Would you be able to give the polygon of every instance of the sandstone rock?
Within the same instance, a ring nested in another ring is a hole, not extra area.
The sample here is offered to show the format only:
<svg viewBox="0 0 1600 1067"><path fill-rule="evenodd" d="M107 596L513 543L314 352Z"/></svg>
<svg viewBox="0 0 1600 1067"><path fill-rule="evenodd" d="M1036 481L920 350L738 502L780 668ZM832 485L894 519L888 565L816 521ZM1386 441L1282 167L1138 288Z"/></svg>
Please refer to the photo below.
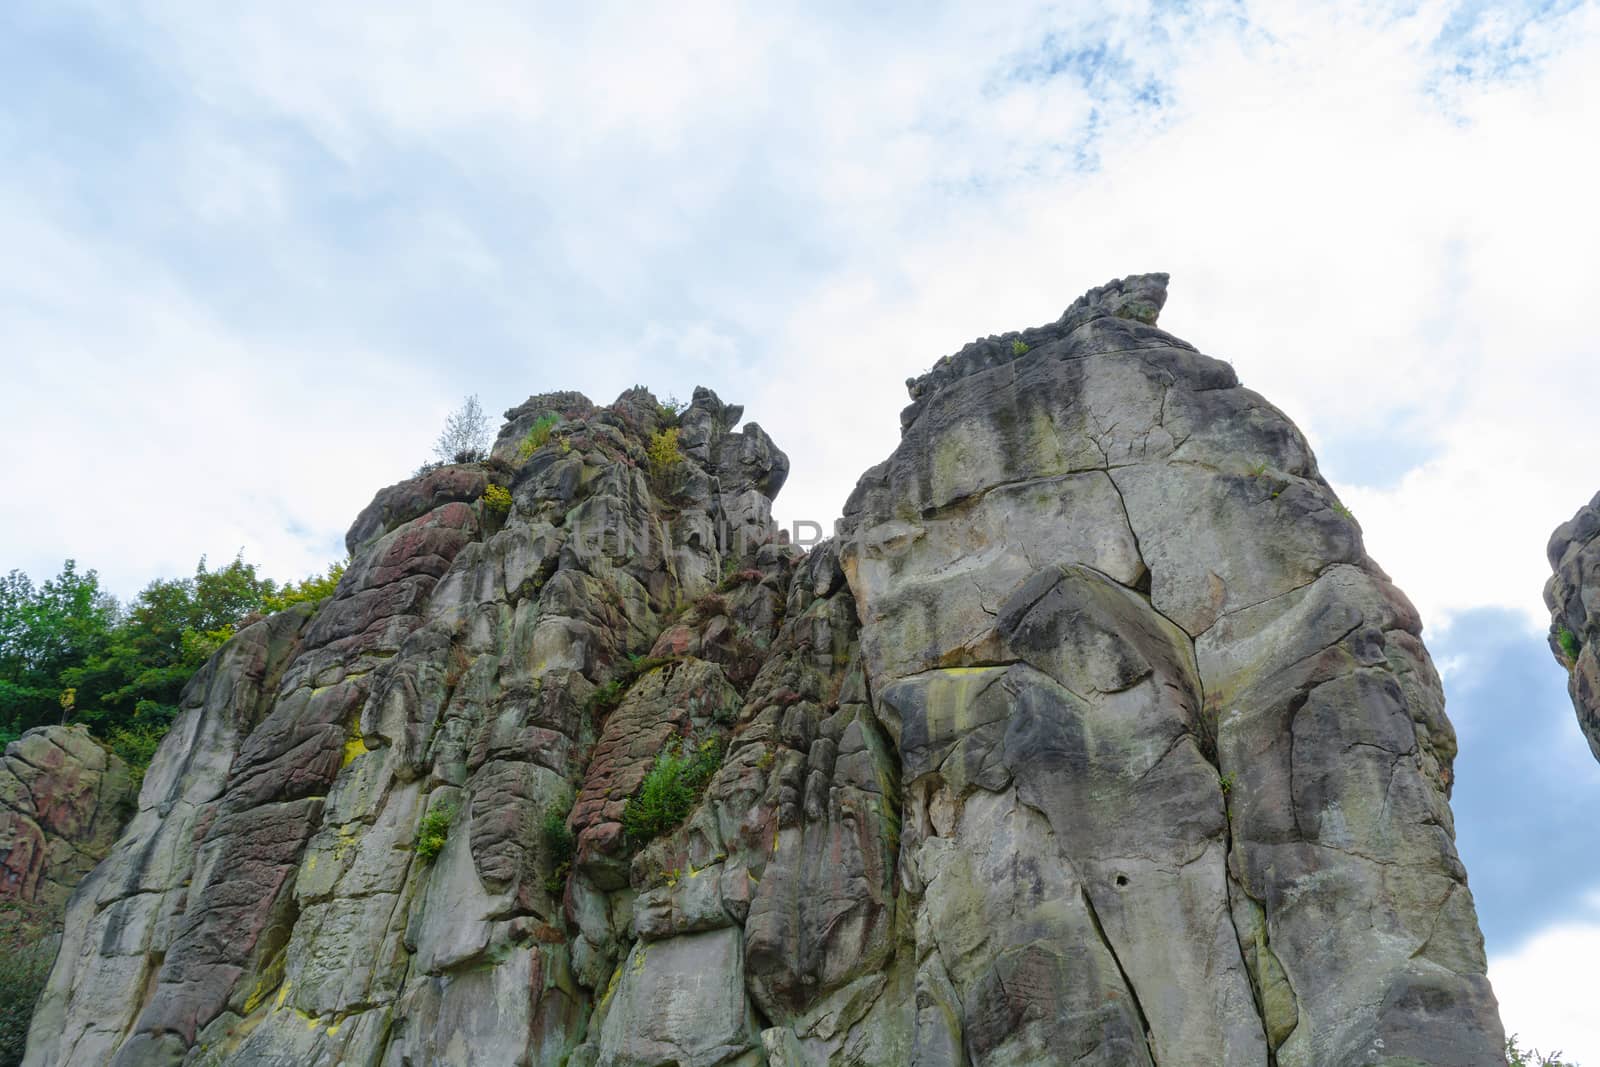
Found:
<svg viewBox="0 0 1600 1067"><path fill-rule="evenodd" d="M32 729L6 747L0 762L0 900L14 900L30 906L30 912L46 919L59 920L71 892L111 849L131 813L135 799L127 765L96 743L82 726L47 726Z"/></svg>
<svg viewBox="0 0 1600 1067"><path fill-rule="evenodd" d="M1600 662L1597 658L1595 640L1600 632L1600 502L1600 493L1553 533L1546 552L1554 573L1545 585L1544 598L1552 617L1549 641L1553 656L1569 671L1569 690L1581 729L1597 759L1600 759Z"/></svg>
<svg viewBox="0 0 1600 1067"><path fill-rule="evenodd" d="M445 467L381 491L350 531L353 558L334 598L248 627L196 678L127 833L73 897L60 958L32 1033L28 1064L519 1064L642 1067L1105 1065L1499 1065L1502 1036L1447 801L1455 743L1414 610L1376 567L1294 426L1220 364L1156 327L1167 278L1146 274L1089 291L1051 325L974 343L911 382L900 447L859 481L837 537L803 554L777 541L770 508L789 461L761 429L705 388L677 415L640 388L601 408L576 393L544 393L511 410L488 463ZM630 838L624 814L664 752L707 743L724 755L685 819L649 841ZM675 424L683 458L670 476L650 469L649 443ZM1570 625L1588 627L1581 563L1556 600ZM477 498L491 481L511 489L510 514L488 514ZM1560 554L1576 560L1600 524L1594 517ZM424 823L444 844L420 854Z"/></svg>

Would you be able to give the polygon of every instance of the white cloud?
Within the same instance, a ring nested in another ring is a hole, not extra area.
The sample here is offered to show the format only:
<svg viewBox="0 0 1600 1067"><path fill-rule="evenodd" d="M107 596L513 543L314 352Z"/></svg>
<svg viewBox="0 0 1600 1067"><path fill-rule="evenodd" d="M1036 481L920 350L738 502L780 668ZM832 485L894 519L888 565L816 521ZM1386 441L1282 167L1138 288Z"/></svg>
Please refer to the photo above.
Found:
<svg viewBox="0 0 1600 1067"><path fill-rule="evenodd" d="M252 490L239 462L206 468L237 499L273 499L267 511L237 510L243 530L290 515L324 543L371 487L343 483L338 517L295 501L296 464L336 453L338 436L413 452L457 393L492 384L491 409L538 390L576 385L606 395L638 379L683 396L697 380L746 405L795 458L782 513L824 519L837 512L856 475L894 446L905 379L973 336L1050 319L1083 288L1134 270L1171 270L1170 328L1228 360L1335 457L1352 441L1401 452L1402 479L1346 462L1336 471L1377 555L1437 625L1471 605L1511 605L1537 621L1544 535L1592 491L1582 457L1600 446L1600 426L1565 412L1600 386L1582 318L1600 219L1585 207L1598 152L1586 119L1596 108L1600 18L1592 4L1533 24L1504 14L1478 20L1448 48L1470 50L1470 78L1437 40L1460 21L1456 5L1430 1L1401 16L1384 6L1199 4L1181 10L1132 1L1088 11L1025 3L824 19L803 7L547 10L502 3L459 13L371 19L341 9L265 10L209 21L185 5L104 6L100 25L181 94L183 117L146 155L170 154L177 201L272 271L285 317L314 302L299 333L272 335L163 266L165 231L126 234L119 248L51 201L11 204L32 226L4 283L14 295L54 286L50 311L24 318L28 339L65 377L33 380L37 411L78 392L86 364L151 367L102 375L110 405L141 396L157 410L161 366L187 391L245 404L278 390L301 401L250 413L257 440L277 439L273 490ZM402 354L376 326L431 292L460 292L507 339L533 349L524 361L473 349L481 322L423 337ZM75 435L94 456L148 453L116 468L127 485L149 469L180 471L191 452L182 435L146 432L144 444L108 446L105 417ZM346 220L377 204L413 205L377 222L379 238L346 233ZM67 530L35 525L7 542L54 549L73 543ZM99 326L106 303L139 309L131 340ZM130 489L119 505L146 527L160 522ZM78 533L102 567L124 550ZM315 389L289 386L284 366L314 368ZM39 490L38 476L9 475L8 496ZM39 262L70 247L93 269ZM166 566L168 557L139 549L129 569ZM293 133L328 153L311 171ZM37 414L11 437L37 441ZM175 337L150 332L163 313Z"/></svg>
<svg viewBox="0 0 1600 1067"><path fill-rule="evenodd" d="M1562 1052L1564 1060L1583 1065L1600 1063L1600 1013L1595 1010L1593 973L1595 960L1600 956L1600 894L1591 895L1587 912L1577 917L1548 925L1532 935L1512 952L1490 958L1489 975L1500 1004L1501 1016L1508 1034L1517 1034L1523 1048L1537 1048L1547 1054Z"/></svg>

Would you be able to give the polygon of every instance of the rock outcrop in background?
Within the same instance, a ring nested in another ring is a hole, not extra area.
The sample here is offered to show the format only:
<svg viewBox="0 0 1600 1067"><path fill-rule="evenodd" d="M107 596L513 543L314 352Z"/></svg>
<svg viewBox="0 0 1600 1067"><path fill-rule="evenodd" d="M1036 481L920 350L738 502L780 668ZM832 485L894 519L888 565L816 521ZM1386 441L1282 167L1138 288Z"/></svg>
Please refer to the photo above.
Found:
<svg viewBox="0 0 1600 1067"><path fill-rule="evenodd" d="M1553 532L1547 547L1547 556L1554 572L1544 588L1544 599L1551 613L1550 646L1554 657L1569 671L1569 690L1580 726L1596 758L1600 760L1600 661L1596 650L1600 632L1600 493Z"/></svg>
<svg viewBox="0 0 1600 1067"><path fill-rule="evenodd" d="M776 537L769 510L789 465L767 435L703 388L679 416L636 389L604 409L573 393L539 395L511 411L489 464L446 467L382 491L349 532L352 561L334 597L248 626L198 675L149 773L130 829L72 899L62 951L33 1027L27 1064L520 1064L625 1067L861 1065L1500 1064L1503 1038L1448 804L1454 739L1415 611L1372 560L1293 424L1217 362L1156 327L1167 278L1149 274L1090 291L1053 325L974 343L912 383L899 448L860 480L836 537L803 554ZM663 819L665 775L703 792Z"/></svg>
<svg viewBox="0 0 1600 1067"><path fill-rule="evenodd" d="M110 851L131 812L134 799L129 770L122 760L95 742L82 727L49 726L32 729L6 747L0 762L0 900L23 904L30 915L48 921L59 919L73 890Z"/></svg>

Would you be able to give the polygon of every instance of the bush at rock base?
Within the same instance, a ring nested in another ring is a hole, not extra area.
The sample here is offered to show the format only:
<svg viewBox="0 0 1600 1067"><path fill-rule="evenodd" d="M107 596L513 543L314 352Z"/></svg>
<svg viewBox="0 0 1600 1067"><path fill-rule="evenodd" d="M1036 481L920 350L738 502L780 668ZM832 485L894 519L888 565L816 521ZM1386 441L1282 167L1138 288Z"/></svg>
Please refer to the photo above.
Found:
<svg viewBox="0 0 1600 1067"><path fill-rule="evenodd" d="M56 941L19 905L9 902L0 906L0 1067L14 1067L21 1062L25 1048L28 1025L36 1002L45 985L55 955Z"/></svg>

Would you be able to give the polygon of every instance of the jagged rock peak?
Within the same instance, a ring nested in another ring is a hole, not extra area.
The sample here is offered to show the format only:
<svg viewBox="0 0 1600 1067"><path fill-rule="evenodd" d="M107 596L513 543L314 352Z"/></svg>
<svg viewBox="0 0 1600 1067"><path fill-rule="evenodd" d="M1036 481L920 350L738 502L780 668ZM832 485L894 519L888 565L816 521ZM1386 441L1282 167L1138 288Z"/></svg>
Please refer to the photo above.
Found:
<svg viewBox="0 0 1600 1067"><path fill-rule="evenodd" d="M1003 365L1020 359L1063 358L1087 353L1091 346L1058 344L1070 339L1080 328L1096 320L1109 319L1153 328L1144 332L1128 326L1110 332L1134 347L1151 342L1189 346L1169 335L1153 329L1166 299L1169 274L1153 273L1120 278L1091 289L1074 301L1053 324L977 339L954 354L940 359L927 373L907 380L906 385L913 403L902 416L903 428L913 421L928 398L952 382L997 365ZM1107 337L1100 337L1094 350L1106 351Z"/></svg>
<svg viewBox="0 0 1600 1067"><path fill-rule="evenodd" d="M1554 573L1545 585L1544 598L1551 615L1549 643L1553 656L1569 672L1569 691L1581 729L1597 759L1600 759L1600 662L1596 651L1600 637L1600 493L1577 511L1573 518L1556 528L1547 544L1547 556Z"/></svg>

